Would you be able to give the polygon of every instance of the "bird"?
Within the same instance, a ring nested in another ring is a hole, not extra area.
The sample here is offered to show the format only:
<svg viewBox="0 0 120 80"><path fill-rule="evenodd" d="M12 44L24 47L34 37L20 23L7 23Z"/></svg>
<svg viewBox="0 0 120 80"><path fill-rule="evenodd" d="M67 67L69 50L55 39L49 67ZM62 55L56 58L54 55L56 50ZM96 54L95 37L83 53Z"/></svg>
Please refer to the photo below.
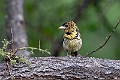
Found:
<svg viewBox="0 0 120 80"><path fill-rule="evenodd" d="M72 21L67 21L69 22L66 22L61 26L57 29L60 29L64 31L63 40L63 47L66 51L67 52L67 56L69 56L69 54L72 56L78 56L78 51L81 47L82 45L82 41L81 36L79 32L79 29L76 24Z"/></svg>

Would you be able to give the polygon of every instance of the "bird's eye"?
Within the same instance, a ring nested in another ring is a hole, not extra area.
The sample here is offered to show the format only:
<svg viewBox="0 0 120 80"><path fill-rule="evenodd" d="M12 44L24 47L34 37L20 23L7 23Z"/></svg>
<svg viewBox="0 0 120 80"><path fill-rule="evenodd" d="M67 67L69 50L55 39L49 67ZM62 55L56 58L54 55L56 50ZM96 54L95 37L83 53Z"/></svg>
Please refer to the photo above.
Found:
<svg viewBox="0 0 120 80"><path fill-rule="evenodd" d="M68 27L68 25L65 25L65 27Z"/></svg>

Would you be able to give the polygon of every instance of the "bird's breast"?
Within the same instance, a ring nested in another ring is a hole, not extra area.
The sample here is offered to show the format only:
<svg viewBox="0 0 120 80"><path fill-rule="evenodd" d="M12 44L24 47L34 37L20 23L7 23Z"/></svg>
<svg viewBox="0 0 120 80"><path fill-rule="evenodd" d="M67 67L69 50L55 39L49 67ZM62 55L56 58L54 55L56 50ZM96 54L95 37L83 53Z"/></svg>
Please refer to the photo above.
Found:
<svg viewBox="0 0 120 80"><path fill-rule="evenodd" d="M68 39L64 39L63 44L64 49L68 50L68 51L73 52L78 51L78 48L79 50L82 44L82 40L80 39L70 39L72 40Z"/></svg>

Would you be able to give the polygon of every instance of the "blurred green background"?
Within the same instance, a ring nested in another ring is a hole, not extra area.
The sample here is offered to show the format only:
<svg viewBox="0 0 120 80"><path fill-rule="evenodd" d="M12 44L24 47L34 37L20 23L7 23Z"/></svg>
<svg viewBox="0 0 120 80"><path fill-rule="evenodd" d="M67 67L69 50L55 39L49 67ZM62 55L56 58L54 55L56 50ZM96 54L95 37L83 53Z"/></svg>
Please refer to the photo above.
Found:
<svg viewBox="0 0 120 80"><path fill-rule="evenodd" d="M35 51L35 54L30 56L36 57L43 56L66 56L66 53L62 47L63 46L59 47L61 43L60 42L61 39L64 31L58 30L58 27L62 25L64 22L74 20L79 28L82 37L83 43L82 47L79 51L79 52L82 56L89 52L93 51L94 50L99 47L99 46L105 42L106 38L110 33L120 18L120 0L24 0L24 13L25 23L26 33L28 37L28 44L29 46L38 47L38 42L40 39L40 47L43 49L49 49L47 50L51 52L51 55L50 55L46 53L41 53L37 51ZM117 59L120 59L120 24L108 42L103 48L96 52L91 55L90 56L98 58ZM6 30L5 26L6 20L5 22L6 12L6 1L4 0L0 0L0 41L2 41L5 37L6 39ZM0 44L0 48L2 46L1 42Z"/></svg>

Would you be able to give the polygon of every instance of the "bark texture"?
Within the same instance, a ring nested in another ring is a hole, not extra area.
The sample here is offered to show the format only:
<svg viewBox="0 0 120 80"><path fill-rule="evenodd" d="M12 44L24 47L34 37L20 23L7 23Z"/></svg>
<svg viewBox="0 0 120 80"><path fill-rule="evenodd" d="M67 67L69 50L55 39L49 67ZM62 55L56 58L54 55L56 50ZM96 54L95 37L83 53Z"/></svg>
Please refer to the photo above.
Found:
<svg viewBox="0 0 120 80"><path fill-rule="evenodd" d="M6 26L7 37L8 41L11 41L12 40L11 29L12 27L13 37L14 35L13 40L14 44L14 48L17 48L27 46L27 37L25 31L25 27L24 29L25 25L23 14L23 0L6 0L7 2L7 10L5 11L7 11ZM22 51L18 51L17 54L17 55L24 54L24 56L29 56L30 54L30 53L24 50L20 50ZM7 48L11 49L12 48L11 44L7 46L9 47Z"/></svg>
<svg viewBox="0 0 120 80"><path fill-rule="evenodd" d="M26 65L27 64L20 63L16 65L10 66L10 71L11 75L9 75L9 71L8 70L5 62L4 61L0 62L0 80L7 80L5 79L14 80L48 80L120 80L120 60L110 60L106 59L90 58L72 57L40 57L38 58L29 58L30 66Z"/></svg>

